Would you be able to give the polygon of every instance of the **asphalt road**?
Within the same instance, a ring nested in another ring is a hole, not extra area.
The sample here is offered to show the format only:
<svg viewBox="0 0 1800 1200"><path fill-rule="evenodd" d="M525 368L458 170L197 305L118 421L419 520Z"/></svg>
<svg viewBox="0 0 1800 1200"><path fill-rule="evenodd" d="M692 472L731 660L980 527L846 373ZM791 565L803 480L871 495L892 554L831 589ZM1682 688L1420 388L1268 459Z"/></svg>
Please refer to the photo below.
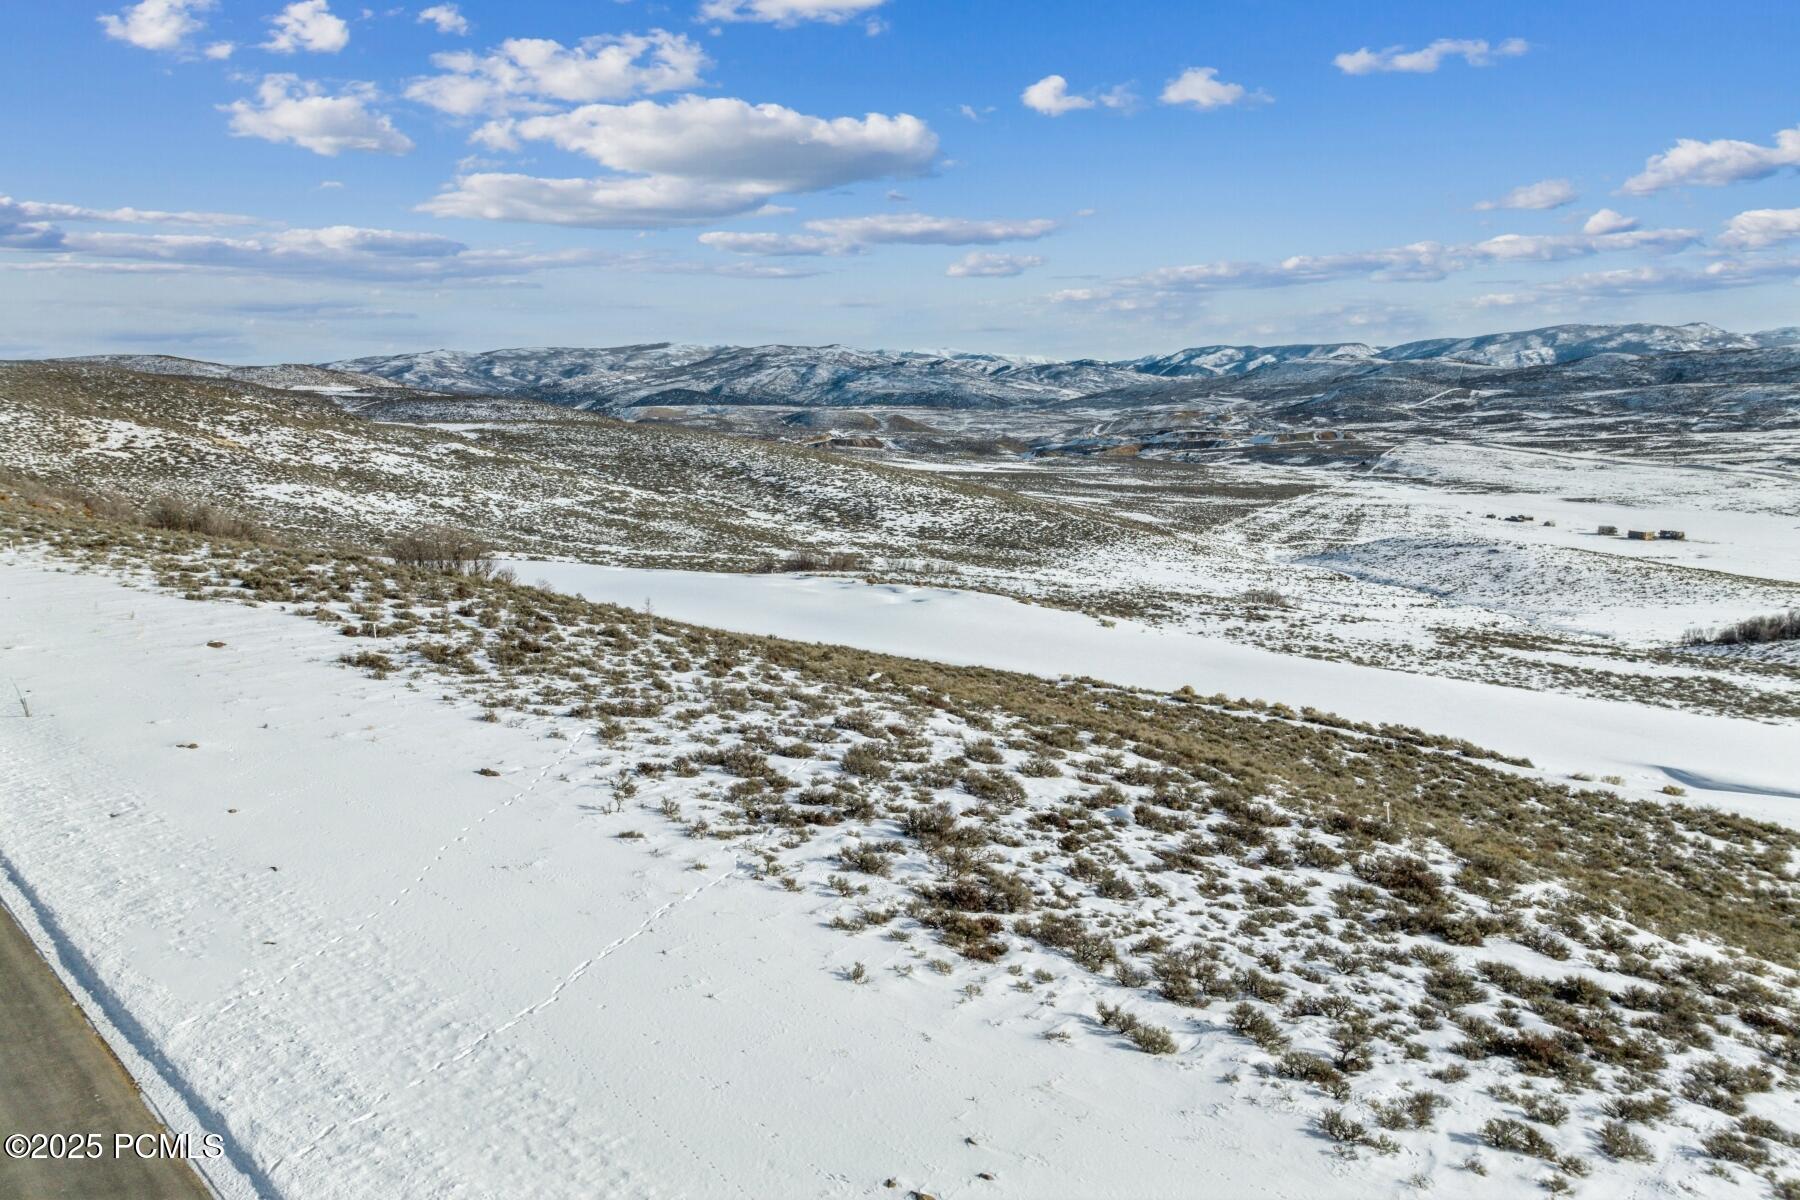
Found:
<svg viewBox="0 0 1800 1200"><path fill-rule="evenodd" d="M102 1134L104 1155L91 1160L16 1159L0 1148L0 1200L205 1200L211 1195L190 1166L180 1159L142 1158L130 1150L116 1156L114 1135L166 1132L140 1098L136 1086L82 1013L60 981L4 908L0 908L0 1140L12 1134Z"/></svg>

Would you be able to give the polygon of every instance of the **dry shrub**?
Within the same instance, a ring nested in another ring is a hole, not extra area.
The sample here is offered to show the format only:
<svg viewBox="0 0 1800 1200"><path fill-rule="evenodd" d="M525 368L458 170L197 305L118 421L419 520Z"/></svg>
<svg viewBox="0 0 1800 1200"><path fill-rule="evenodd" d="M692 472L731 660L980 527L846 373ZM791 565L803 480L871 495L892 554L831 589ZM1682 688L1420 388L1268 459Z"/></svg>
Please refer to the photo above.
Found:
<svg viewBox="0 0 1800 1200"><path fill-rule="evenodd" d="M1755 644L1800 639L1800 609L1792 609L1783 613L1749 618L1718 630L1689 629L1684 640L1691 645L1728 645Z"/></svg>
<svg viewBox="0 0 1800 1200"><path fill-rule="evenodd" d="M151 500L143 515L143 523L154 528L248 541L263 541L268 539L265 530L255 522L206 502L190 501L173 495L165 494Z"/></svg>
<svg viewBox="0 0 1800 1200"><path fill-rule="evenodd" d="M440 526L424 528L394 537L386 543L385 549L396 564L422 570L492 579L497 573L493 558L493 548L484 540L473 534L447 527Z"/></svg>
<svg viewBox="0 0 1800 1200"><path fill-rule="evenodd" d="M766 557L758 561L752 568L752 573L762 574L857 570L862 564L862 557L856 553L841 550L825 551L803 549L792 552L781 558Z"/></svg>

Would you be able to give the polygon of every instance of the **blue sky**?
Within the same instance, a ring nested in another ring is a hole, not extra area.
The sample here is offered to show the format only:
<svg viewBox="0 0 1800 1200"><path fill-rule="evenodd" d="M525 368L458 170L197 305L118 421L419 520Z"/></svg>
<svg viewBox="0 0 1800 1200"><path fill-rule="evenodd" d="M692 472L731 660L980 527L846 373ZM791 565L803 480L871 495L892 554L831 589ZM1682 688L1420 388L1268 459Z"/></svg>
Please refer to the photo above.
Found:
<svg viewBox="0 0 1800 1200"><path fill-rule="evenodd" d="M0 73L8 130L0 195L0 356L155 350L237 361L323 358L444 346L778 341L1114 357L1231 341L1398 340L1572 321L1707 321L1745 330L1800 323L1800 5L1748 4L1221 3L895 0L465 0L368 8L341 0L27 0Z"/></svg>

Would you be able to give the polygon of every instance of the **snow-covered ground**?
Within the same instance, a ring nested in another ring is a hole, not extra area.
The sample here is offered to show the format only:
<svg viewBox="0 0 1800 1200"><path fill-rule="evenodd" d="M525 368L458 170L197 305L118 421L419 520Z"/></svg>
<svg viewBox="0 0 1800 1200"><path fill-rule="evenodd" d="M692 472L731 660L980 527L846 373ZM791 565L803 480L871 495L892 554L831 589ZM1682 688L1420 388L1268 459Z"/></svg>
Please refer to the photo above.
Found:
<svg viewBox="0 0 1800 1200"><path fill-rule="evenodd" d="M1397 480L1414 480L1435 486L1406 488L1406 500L1425 509L1427 521L1441 522L1468 510L1534 516L1537 522L1504 526L1504 533L1533 545L1579 549L1764 579L1800 581L1800 480L1771 469L1715 466L1699 461L1667 465L1600 454L1555 453L1486 443L1412 442L1384 456L1377 468L1383 478L1365 485L1378 493ZM1632 541L1622 535L1628 529L1680 530L1688 536L1682 541ZM1601 537L1596 532L1600 525L1616 525L1621 536Z"/></svg>
<svg viewBox="0 0 1800 1200"><path fill-rule="evenodd" d="M338 665L346 644L336 627L266 607L185 600L12 552L0 556L0 674L18 685L32 708L0 723L0 890L176 1131L221 1133L228 1155L202 1165L225 1197L441 1197L1152 1196L1355 1197L1395 1193L1421 1178L1441 1197L1515 1195L1544 1169L1521 1155L1487 1159L1488 1176L1457 1168L1477 1146L1469 1133L1502 1102L1474 1085L1447 1096L1444 1128L1386 1156L1345 1156L1315 1130L1321 1098L1268 1072L1258 1050L1207 1015L1180 1018L1178 1055L1126 1053L1094 1023L1096 1001L1126 990L1044 949L1020 948L1008 967L965 962L927 971L932 946L829 927L845 905L817 886L783 889L758 869L775 828L726 843L691 836L655 811L663 800L692 801L702 781L652 775L627 799L618 785L644 746L597 744L589 721L551 715L485 720L477 700L450 700L426 677L373 679ZM1288 658L983 596L809 579L632 572L611 575L615 595L672 615L957 659L1117 677L1126 664L1154 685L1263 696L1459 733L1418 706L1485 719L1524 748L1598 770L1691 738L1680 764L1637 765L1633 791L1672 777L1712 789L1706 799L1792 819L1769 780L1794 778L1784 730L1463 685L1417 695L1445 682ZM1690 1169L1670 1129L1653 1131L1657 1154L1689 1195L1733 1195L1734 1183ZM1624 1200L1636 1185L1610 1168L1582 1185L1585 1195ZM1566 972L1517 944L1491 943L1479 955ZM1362 1086L1381 1097L1415 1067L1385 1063ZM591 568L527 564L526 580ZM1082 659L1046 664L1046 646ZM1785 1097L1764 1106L1787 1122Z"/></svg>
<svg viewBox="0 0 1800 1200"><path fill-rule="evenodd" d="M333 630L285 614L130 590L111 580L0 559L0 672L24 689L33 715L0 721L1 889L175 1129L223 1133L228 1157L201 1165L226 1197L730 1197L890 1195L885 1179L938 1196L1352 1196L1366 1194L1366 1171L1293 1145L1313 1143L1302 1107L1269 1108L1231 1075L1245 1044L1227 1037L1177 1061L1121 1052L1097 1038L1059 1044L1038 1036L1092 1009L1079 984L1022 993L997 984L965 999L972 973L890 972L914 953L898 944L846 940L769 883L754 883L729 849L667 832L635 805L611 813L601 782L617 756L544 721L481 722L474 705L444 703L398 679L374 680L336 665L344 641ZM860 956L875 980L856 987L842 973Z"/></svg>
<svg viewBox="0 0 1800 1200"><path fill-rule="evenodd" d="M707 574L521 560L509 563L521 579L602 601L653 610L674 619L750 633L832 643L950 663L985 666L1053 677L1067 675L1167 691L1190 685L1198 692L1309 706L1358 720L1410 725L1530 759L1541 769L1558 774L1623 775L1630 793L1648 795L1669 784L1691 788L1692 798L1767 819L1800 825L1800 736L1792 727L1289 656L1208 636L1125 621L1112 622L987 594L858 582L825 576Z"/></svg>

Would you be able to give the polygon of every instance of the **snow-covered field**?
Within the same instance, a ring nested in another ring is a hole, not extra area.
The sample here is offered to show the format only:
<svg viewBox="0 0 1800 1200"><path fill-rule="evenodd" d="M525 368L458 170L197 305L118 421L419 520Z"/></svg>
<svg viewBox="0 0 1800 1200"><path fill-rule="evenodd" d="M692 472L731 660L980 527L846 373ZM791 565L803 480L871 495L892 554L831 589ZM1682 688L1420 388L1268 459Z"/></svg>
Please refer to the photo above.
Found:
<svg viewBox="0 0 1800 1200"><path fill-rule="evenodd" d="M1266 1073L1256 1049L1211 1020L1193 1020L1177 1057L1127 1052L1093 1030L1093 1003L1119 990L1042 949L1017 952L1034 977L969 963L925 973L920 947L825 927L842 903L760 883L755 839L724 845L687 838L646 809L694 791L682 778L648 782L626 803L614 786L626 756L558 717L482 720L482 710L402 678L368 678L336 664L345 642L334 629L273 609L186 601L12 552L0 560L0 669L28 696L32 713L0 724L0 889L174 1128L224 1134L227 1158L201 1164L222 1196L884 1196L1333 1196L1390 1195L1411 1185L1441 1196L1517 1195L1540 1168L1516 1156L1461 1170L1475 1143L1451 1132L1383 1158L1341 1154L1317 1132L1319 1097ZM1212 648L1146 640L1160 635L1024 607L1005 616L1016 647L1052 630L1069 653L1105 650L1142 672L1160 660L1197 687L1344 700L1376 719L1418 712L1373 673L1336 679ZM992 661L969 637L994 628L993 597L946 596L792 579L750 579L764 605L737 624L761 630L803 620L817 638L881 629L913 650ZM658 612L750 601L705 578L627 575L615 587L647 588ZM1443 1124L1466 1128L1505 1107L1476 1088L1451 1088ZM1571 719L1565 711L1495 718L1528 739ZM1519 945L1461 954L1568 973ZM1680 1169L1682 1195L1734 1195L1730 1181ZM1648 1195L1610 1172L1584 1184L1584 1196ZM1391 1092L1399 1062L1358 1078ZM1086 621L1094 641L1036 621ZM1704 749L1747 759L1779 744Z"/></svg>
<svg viewBox="0 0 1800 1200"><path fill-rule="evenodd" d="M1762 818L1800 826L1800 733L1784 726L1426 676L1279 654L1218 638L1125 621L1113 622L985 594L856 582L827 576L750 576L600 567L583 564L517 560L509 563L520 579L606 602L651 609L674 619L746 632L845 645L943 662L994 667L1053 677L1067 675L1166 691L1188 686L1198 692L1310 706L1358 720L1409 725L1529 758L1541 769L1560 774L1623 775L1630 793L1648 795L1669 784L1690 787L1693 797Z"/></svg>
<svg viewBox="0 0 1800 1200"><path fill-rule="evenodd" d="M1699 460L1667 465L1599 454L1554 453L1481 443L1416 442L1388 453L1379 463L1378 474L1432 485L1403 492L1427 522L1442 522L1472 510L1499 515L1529 514L1536 522L1504 525L1500 532L1527 545L1582 550L1761 579L1800 581L1800 483L1788 472L1762 468L1714 466ZM1622 536L1602 537L1595 533L1601 524L1628 530L1682 530L1685 541L1633 541Z"/></svg>
<svg viewBox="0 0 1800 1200"><path fill-rule="evenodd" d="M625 791L626 768L655 745L598 743L585 720L513 712L496 721L422 677L370 678L343 668L338 628L265 607L180 599L13 551L0 558L0 673L19 684L32 709L0 724L0 888L174 1127L224 1134L228 1157L204 1165L222 1195L295 1198L692 1196L1357 1197L1425 1185L1443 1197L1517 1195L1546 1169L1535 1158L1484 1155L1484 1174L1458 1168L1479 1148L1468 1131L1517 1102L1476 1086L1448 1089L1440 1129L1413 1133L1391 1156L1348 1153L1316 1132L1329 1101L1269 1071L1267 1056L1219 1022L1025 944L1000 963L931 963L936 944L841 929L847 905L813 882L784 890L763 872L775 827L724 843L695 837L656 812L661 800L693 802L706 781L654 774ZM983 596L799 579L632 572L607 576L617 597L668 615L997 665L1262 696L1442 730L1477 719L1555 768L1631 765L1631 791L1687 776L1719 803L1792 820L1779 784L1794 777L1782 730L1321 664ZM1132 1053L1091 1015L1109 997L1175 1025L1179 1054ZM1676 1148L1701 1130L1686 1118L1644 1131L1684 1195L1736 1195ZM1498 939L1441 953L1472 969L1478 958L1560 975L1594 972ZM1404 1097L1421 1067L1391 1055L1357 1079L1364 1099ZM1642 1177L1601 1164L1584 1195L1639 1196ZM1759 1112L1791 1125L1790 1093L1753 1097ZM1490 1060L1475 1083L1517 1078ZM532 563L523 578L583 569ZM1679 765L1653 752L1687 738ZM1461 1036L1440 1023L1434 1047Z"/></svg>
<svg viewBox="0 0 1800 1200"><path fill-rule="evenodd" d="M0 726L0 820L7 829L3 889L174 1126L225 1133L229 1155L206 1170L227 1197L730 1197L886 1195L885 1178L941 1196L1360 1195L1328 1155L1292 1155L1307 1116L1234 1102L1230 1046L1176 1065L1097 1044L1046 1042L1039 1034L1089 1007L1085 989L960 997L966 979L888 970L913 956L897 943L868 962L877 982L857 988L841 975L866 948L795 912L793 898L751 880L730 849L655 831L655 816L601 811L612 754L532 721L484 724L473 706L442 703L398 680L374 681L338 667L336 633L273 611L194 603L15 562L0 564L0 670L27 690L34 716Z"/></svg>

